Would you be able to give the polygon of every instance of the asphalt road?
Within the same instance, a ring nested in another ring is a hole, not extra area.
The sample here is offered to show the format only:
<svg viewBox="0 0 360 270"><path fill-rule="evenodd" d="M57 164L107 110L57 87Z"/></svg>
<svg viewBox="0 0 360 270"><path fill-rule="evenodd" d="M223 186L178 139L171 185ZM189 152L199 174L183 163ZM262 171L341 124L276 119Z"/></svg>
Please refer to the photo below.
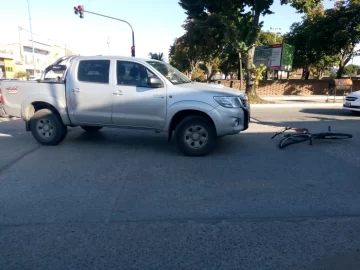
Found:
<svg viewBox="0 0 360 270"><path fill-rule="evenodd" d="M0 269L360 269L360 263L360 118L338 108L267 108L254 108L252 112L253 122L250 129L243 133L221 139L217 150L212 155L201 158L184 157L177 150L175 143L167 143L166 136L154 133L112 129L104 129L96 134L88 134L77 128L72 128L65 142L55 147L40 147L25 130L21 120L0 121ZM349 141L316 142L311 146L307 144L297 145L281 150L276 147L276 141L270 140L271 135L280 128L288 125L308 128L312 131L326 131L330 124L333 131L352 133L355 137Z"/></svg>

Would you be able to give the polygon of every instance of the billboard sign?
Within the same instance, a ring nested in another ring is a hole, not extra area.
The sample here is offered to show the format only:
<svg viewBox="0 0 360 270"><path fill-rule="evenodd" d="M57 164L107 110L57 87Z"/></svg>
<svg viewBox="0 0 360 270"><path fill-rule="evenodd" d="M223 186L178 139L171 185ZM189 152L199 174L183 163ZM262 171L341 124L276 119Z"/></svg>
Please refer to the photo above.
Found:
<svg viewBox="0 0 360 270"><path fill-rule="evenodd" d="M268 70L274 70L291 71L293 61L294 51L294 47L290 45L286 44L275 44L271 45L259 46L255 48L254 59L254 63L257 68L260 64L264 64Z"/></svg>

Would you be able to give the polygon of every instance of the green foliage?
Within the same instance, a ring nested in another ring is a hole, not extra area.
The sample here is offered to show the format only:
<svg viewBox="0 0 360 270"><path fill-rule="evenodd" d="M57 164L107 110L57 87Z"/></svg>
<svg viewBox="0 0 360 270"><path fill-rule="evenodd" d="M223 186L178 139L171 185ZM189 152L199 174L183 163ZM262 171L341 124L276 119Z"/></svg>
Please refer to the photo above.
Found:
<svg viewBox="0 0 360 270"><path fill-rule="evenodd" d="M283 38L280 32L275 34L275 33L267 31L266 32L261 30L257 38L256 42L256 46L269 45L281 43L283 43Z"/></svg>
<svg viewBox="0 0 360 270"><path fill-rule="evenodd" d="M150 58L155 60L164 61L164 54L162 52L156 53L154 53L150 52L149 55Z"/></svg>
<svg viewBox="0 0 360 270"><path fill-rule="evenodd" d="M197 68L197 70L196 71L192 73L191 80L200 82L205 80L205 75L204 70L200 69L202 68Z"/></svg>
<svg viewBox="0 0 360 270"><path fill-rule="evenodd" d="M284 36L284 42L293 45L295 48L293 67L295 69L301 68L305 70L310 69L315 77L320 78L325 69L336 64L338 61L338 55L323 48L332 46L332 43L328 43L326 39L326 35L319 26L322 25L326 17L326 13L321 5L316 9L312 10L307 16L303 17L303 21L299 23L294 23L291 27L291 31Z"/></svg>
<svg viewBox="0 0 360 270"><path fill-rule="evenodd" d="M350 64L346 66L345 66L344 70L344 74L347 75L356 75L360 67L360 66L351 64Z"/></svg>
<svg viewBox="0 0 360 270"><path fill-rule="evenodd" d="M253 71L254 77L254 82L255 86L258 86L259 85L259 81L263 79L263 76L266 69L266 66L264 64L260 64L259 67L256 67L253 63L252 73Z"/></svg>
<svg viewBox="0 0 360 270"><path fill-rule="evenodd" d="M218 48L226 48L230 43L235 53L241 53L244 57L246 63L247 75L247 92L252 91L252 81L250 80L252 69L254 50L263 22L259 20L261 16L272 14L271 7L275 0L260 1L248 0L224 0L220 1L216 0L180 0L179 4L185 10L189 20L201 21L205 26L210 17L215 18L216 23L211 32L217 34L215 41L210 42L211 46L218 45ZM281 4L290 4L300 12L309 12L315 8L322 0L281 0ZM206 39L212 39L214 35L207 35ZM202 29L207 29L203 27Z"/></svg>
<svg viewBox="0 0 360 270"><path fill-rule="evenodd" d="M177 68L179 70L183 72L188 72L192 73L196 70L199 64L200 58L199 59L200 51L199 46L191 43L191 39L188 33L185 33L184 35L174 41L174 44L170 47L169 54L169 60L170 64Z"/></svg>
<svg viewBox="0 0 360 270"><path fill-rule="evenodd" d="M353 56L359 54L355 47L360 41L360 16L358 15L360 12L360 5L354 1L338 2L337 7L325 11L325 16L317 22L317 38L321 43L323 51L329 55L337 55L339 60L338 63L339 68L337 76L338 78L342 76L345 65L349 63Z"/></svg>
<svg viewBox="0 0 360 270"><path fill-rule="evenodd" d="M230 74L235 73L238 71L239 67L239 58L238 53L235 52L229 45L220 56L219 59L220 61L219 66L219 70L225 74L225 76L229 75Z"/></svg>
<svg viewBox="0 0 360 270"><path fill-rule="evenodd" d="M326 67L336 64L340 67L336 76L340 78L344 72L344 68L355 55L359 55L360 52L356 50L355 46L360 42L360 16L358 16L360 9L360 5L354 1L341 1L336 3L336 7L328 10L318 9L313 11L299 23L293 24L290 33L285 36L285 41L296 47L294 62L294 67L300 67L304 68L315 67L319 74Z"/></svg>
<svg viewBox="0 0 360 270"><path fill-rule="evenodd" d="M22 71L19 71L15 73L14 76L15 78L19 78L19 79L23 78L27 78L27 80L30 76L30 73Z"/></svg>

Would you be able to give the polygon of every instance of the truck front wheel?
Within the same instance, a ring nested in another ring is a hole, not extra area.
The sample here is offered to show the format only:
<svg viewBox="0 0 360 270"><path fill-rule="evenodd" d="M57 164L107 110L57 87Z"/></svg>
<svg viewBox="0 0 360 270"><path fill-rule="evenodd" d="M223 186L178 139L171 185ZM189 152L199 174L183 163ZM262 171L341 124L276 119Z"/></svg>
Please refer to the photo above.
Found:
<svg viewBox="0 0 360 270"><path fill-rule="evenodd" d="M36 111L30 120L30 129L34 137L40 144L45 145L56 145L60 143L60 142L64 140L67 134L67 127L63 124L61 119L58 114L49 109L43 109Z"/></svg>
<svg viewBox="0 0 360 270"><path fill-rule="evenodd" d="M215 128L211 122L207 119L203 117L199 116L189 116L184 118L177 127L175 131L178 145L180 149L185 155L190 156L203 156L213 151L216 145L216 132Z"/></svg>

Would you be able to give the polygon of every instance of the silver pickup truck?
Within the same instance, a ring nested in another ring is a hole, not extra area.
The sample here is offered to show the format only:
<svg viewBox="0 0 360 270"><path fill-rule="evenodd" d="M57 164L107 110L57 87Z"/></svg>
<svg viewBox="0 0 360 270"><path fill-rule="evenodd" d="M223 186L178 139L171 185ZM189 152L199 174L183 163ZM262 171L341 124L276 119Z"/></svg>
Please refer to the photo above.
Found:
<svg viewBox="0 0 360 270"><path fill-rule="evenodd" d="M78 126L88 132L95 132L104 127L109 127L151 130L168 134L168 142L174 136L180 149L185 155L198 156L209 154L214 148L218 137L236 134L248 128L250 120L250 108L246 95L240 91L219 85L193 82L175 68L165 62L148 59L133 58L110 56L93 56L89 57L75 56L67 56L60 59L46 69L38 81L3 81L0 85L0 101L5 112L9 115L22 118L25 122L26 131L31 131L34 137L42 145L56 145L63 141L67 134L67 126L73 127Z"/></svg>

